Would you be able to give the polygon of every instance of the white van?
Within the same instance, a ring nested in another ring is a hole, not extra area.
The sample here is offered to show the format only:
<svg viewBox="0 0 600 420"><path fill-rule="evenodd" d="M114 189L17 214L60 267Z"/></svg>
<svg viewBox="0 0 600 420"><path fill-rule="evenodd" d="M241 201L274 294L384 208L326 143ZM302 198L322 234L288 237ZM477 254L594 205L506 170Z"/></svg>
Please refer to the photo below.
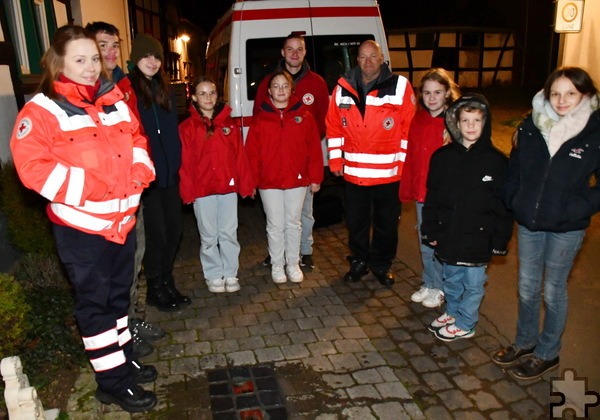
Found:
<svg viewBox="0 0 600 420"><path fill-rule="evenodd" d="M206 75L214 79L223 98L233 109L232 116L240 119L245 135L250 123L256 89L261 80L274 69L278 61L282 58L280 53L285 37L293 32L304 34L307 48L306 59L312 69L324 78L331 92L339 77L356 64L358 45L368 39L373 39L381 45L385 58L389 64L389 55L386 38L377 0L238 0L218 21L209 38L206 61Z"/></svg>

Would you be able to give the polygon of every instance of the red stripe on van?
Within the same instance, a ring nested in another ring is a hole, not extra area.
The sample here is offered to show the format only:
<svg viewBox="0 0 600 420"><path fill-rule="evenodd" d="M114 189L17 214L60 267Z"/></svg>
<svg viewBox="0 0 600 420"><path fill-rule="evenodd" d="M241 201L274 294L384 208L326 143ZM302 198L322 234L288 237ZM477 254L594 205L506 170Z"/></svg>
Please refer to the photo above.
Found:
<svg viewBox="0 0 600 420"><path fill-rule="evenodd" d="M211 42L228 26L230 25L232 21L231 17L231 13L228 19L226 19L212 31L209 40Z"/></svg>
<svg viewBox="0 0 600 420"><path fill-rule="evenodd" d="M314 7L310 8L289 8L271 9L234 11L231 21L269 20L278 19L306 18L315 17L319 18L326 17L379 17L379 9L376 7Z"/></svg>

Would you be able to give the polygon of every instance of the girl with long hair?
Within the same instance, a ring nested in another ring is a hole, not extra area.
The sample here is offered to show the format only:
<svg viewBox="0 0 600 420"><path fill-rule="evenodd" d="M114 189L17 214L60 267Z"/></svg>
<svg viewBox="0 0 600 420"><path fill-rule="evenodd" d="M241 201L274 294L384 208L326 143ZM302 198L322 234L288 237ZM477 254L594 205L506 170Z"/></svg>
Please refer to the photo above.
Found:
<svg viewBox="0 0 600 420"><path fill-rule="evenodd" d="M179 125L179 130L182 142L182 164L180 170L181 183L180 188L183 204L192 203L201 240L200 259L208 290L215 293L226 292L237 292L240 288L238 277L240 245L237 239L238 218L237 213L238 193L244 197L252 196L254 187L241 135L241 129L231 117L231 108L226 104L219 102L216 85L210 78L200 77L192 85L192 102L189 109L191 115Z"/></svg>

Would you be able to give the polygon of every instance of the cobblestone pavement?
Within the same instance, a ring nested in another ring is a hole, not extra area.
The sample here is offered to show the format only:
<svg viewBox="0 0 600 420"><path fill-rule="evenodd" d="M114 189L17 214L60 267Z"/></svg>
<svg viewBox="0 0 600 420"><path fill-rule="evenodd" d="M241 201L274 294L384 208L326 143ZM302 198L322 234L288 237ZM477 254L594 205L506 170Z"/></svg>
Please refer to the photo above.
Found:
<svg viewBox="0 0 600 420"><path fill-rule="evenodd" d="M235 293L212 294L206 289L198 257L199 241L192 212L187 209L184 216L184 237L176 264L176 278L180 289L193 298L192 305L178 312L164 313L149 307L145 309L146 320L158 324L169 333L155 344L155 352L141 361L155 365L160 374L156 382L144 386L155 391L159 399L159 405L149 413L129 415L116 407L99 404L93 397L95 386L91 372L87 369L81 374L69 403L68 413L71 419L146 419L212 419L207 374L212 368L242 365L268 364L274 367L287 410L289 419L456 419L526 419L549 418L550 390L549 373L540 381L518 384L491 362L490 354L501 345L492 333L495 328L483 315L473 338L447 343L435 339L426 326L444 310L426 308L410 301L410 295L420 285L420 277L399 259L392 266L398 280L391 290L384 288L369 274L359 283L345 284L342 278L347 269L347 233L343 223L315 230L314 268L300 284L274 284L270 278L270 270L262 265L267 250L264 218L260 202L242 201L239 212L239 239L242 246L239 275L241 290Z"/></svg>

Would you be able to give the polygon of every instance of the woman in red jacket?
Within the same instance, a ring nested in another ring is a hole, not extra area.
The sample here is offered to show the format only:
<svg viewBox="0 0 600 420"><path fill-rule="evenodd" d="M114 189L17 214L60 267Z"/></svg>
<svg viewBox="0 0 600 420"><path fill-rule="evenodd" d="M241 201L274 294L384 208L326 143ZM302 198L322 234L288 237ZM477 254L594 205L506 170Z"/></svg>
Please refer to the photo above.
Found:
<svg viewBox="0 0 600 420"><path fill-rule="evenodd" d="M42 58L44 73L37 93L19 113L11 140L11 145L15 166L23 184L49 200L47 213L51 221L58 254L66 269L75 294L75 314L88 358L94 370L97 384L96 398L104 404L115 403L128 412L148 411L158 403L155 394L140 387L138 383L153 381L157 375L155 367L141 365L133 359L131 334L128 328L128 313L130 301L130 287L133 279L135 244L135 215L143 189L154 179L154 167L148 155L146 139L140 134L138 121L124 102L123 93L108 80L94 35L79 26L63 26L56 31L52 45Z"/></svg>
<svg viewBox="0 0 600 420"><path fill-rule="evenodd" d="M445 70L440 68L433 68L422 77L419 92L419 109L412 120L409 131L407 154L403 169L399 195L401 201L416 201L417 225L419 240L421 236L420 228L422 220L422 209L424 204L426 192L426 182L429 169L429 164L432 154L450 138L446 131L445 120L445 112L449 105L460 96L460 89ZM430 308L441 306L444 301L444 294L442 286L442 266L436 259L432 248L423 244L419 241L423 267L422 278L422 287L411 295L411 300Z"/></svg>
<svg viewBox="0 0 600 420"><path fill-rule="evenodd" d="M247 138L246 147L254 178L257 184L267 219L267 231L268 245L272 266L272 278L275 283L284 283L288 279L293 282L302 282L303 274L299 267L301 224L301 212L307 188L313 193L319 191L323 176L323 160L318 129L314 118L302 103L292 96L293 81L289 73L281 69L272 73L268 85L268 96L253 119Z"/></svg>
<svg viewBox="0 0 600 420"><path fill-rule="evenodd" d="M254 187L242 140L240 127L230 118L231 108L227 105L217 102L217 92L215 83L210 78L199 78L193 85L192 103L190 107L190 117L180 124L179 131L182 143L182 164L180 170L180 193L184 204L192 203L201 240L200 258L208 290L212 292L234 292L240 289L237 276L239 265L240 246L237 237L238 218L237 213L237 193L244 197L253 195Z"/></svg>

